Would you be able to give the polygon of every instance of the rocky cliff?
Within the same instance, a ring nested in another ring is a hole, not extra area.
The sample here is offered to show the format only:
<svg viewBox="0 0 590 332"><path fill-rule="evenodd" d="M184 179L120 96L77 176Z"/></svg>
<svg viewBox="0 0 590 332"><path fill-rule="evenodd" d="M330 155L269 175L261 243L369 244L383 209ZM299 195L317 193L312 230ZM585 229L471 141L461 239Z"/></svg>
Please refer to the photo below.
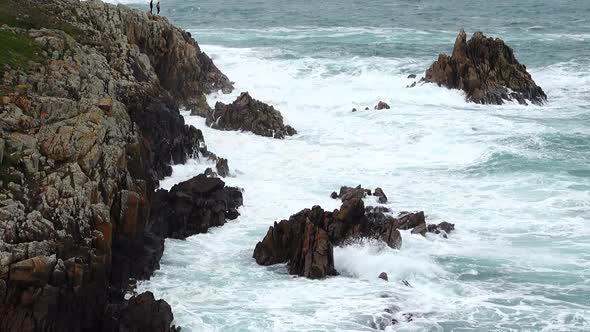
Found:
<svg viewBox="0 0 590 332"><path fill-rule="evenodd" d="M55 0L0 0L0 77L0 262L0 331L171 331L172 314L169 305L146 293L126 301L123 296L132 279L149 277L158 264L163 248L163 238L172 234L189 235L223 223L224 216L236 216L235 208L241 204L241 195L218 182L209 190L194 189L199 183L188 186L198 202L209 202L193 209L192 219L211 214L207 209L212 208L217 222L192 229L182 225L164 225L168 202L174 202L175 194L155 193L159 180L171 173L171 164L185 162L189 156L209 155L201 131L185 125L178 111L181 106L194 108L204 101L205 94L215 90L231 91L233 85L215 66L188 33L173 26L164 18L97 1Z"/></svg>

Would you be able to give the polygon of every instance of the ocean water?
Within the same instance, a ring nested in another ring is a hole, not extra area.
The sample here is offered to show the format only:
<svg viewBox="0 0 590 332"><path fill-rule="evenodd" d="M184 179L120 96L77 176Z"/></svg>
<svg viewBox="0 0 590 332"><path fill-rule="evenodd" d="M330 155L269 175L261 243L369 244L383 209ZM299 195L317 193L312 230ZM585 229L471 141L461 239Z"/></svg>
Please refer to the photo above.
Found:
<svg viewBox="0 0 590 332"><path fill-rule="evenodd" d="M206 127L204 119L185 114L188 123L202 130L211 151L228 158L232 175L226 183L244 188L245 204L238 219L184 241L168 240L160 268L151 280L140 283L138 291L149 290L171 303L177 324L190 331L590 331L590 2L585 0L462 1L410 0L163 0L163 15L190 32L223 72L235 81L236 91L232 95L212 94L208 102L231 101L242 91L275 106L300 134L280 141L245 133L217 131ZM335 249L335 263L342 276L313 281L289 276L284 265L259 267L251 257L254 247L274 221L284 219L304 208L319 205L330 210L339 206L328 194L342 186L359 184L369 188L382 187L391 201L386 205L394 210L424 210L432 224L445 220L456 224L456 231L447 239L430 234L424 237L403 233L402 250L393 250L371 242ZM516 105L484 106L465 103L463 93L425 84L407 90L408 74L421 75L441 51L450 52L457 32L462 28L505 39L550 98L544 107ZM172 176L161 182L164 189L195 175L212 165L193 159L175 168ZM369 111L381 99L393 107L386 111ZM388 272L389 283L376 278L380 272ZM130 0L132 6L145 9L146 5Z"/></svg>

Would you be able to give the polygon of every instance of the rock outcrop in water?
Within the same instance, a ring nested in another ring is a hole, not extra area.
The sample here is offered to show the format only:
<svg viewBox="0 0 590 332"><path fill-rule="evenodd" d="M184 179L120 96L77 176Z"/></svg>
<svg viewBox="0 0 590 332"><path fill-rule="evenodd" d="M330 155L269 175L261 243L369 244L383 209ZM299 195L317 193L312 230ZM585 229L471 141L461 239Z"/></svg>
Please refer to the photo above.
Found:
<svg viewBox="0 0 590 332"><path fill-rule="evenodd" d="M451 89L459 89L465 92L469 101L481 104L503 104L505 100L515 100L522 104L527 104L527 100L536 105L541 105L546 102L547 97L542 88L536 85L531 76L527 71L525 66L519 63L516 59L511 48L500 39L486 38L481 32L477 32L467 41L465 32L461 31L457 36L453 50L452 55L440 54L438 59L426 72L424 81L438 84Z"/></svg>
<svg viewBox="0 0 590 332"><path fill-rule="evenodd" d="M296 130L288 125L284 124L281 113L272 106L254 99L245 91L231 104L227 105L220 102L216 103L214 110L208 113L206 119L206 124L216 129L227 130L240 130L249 131L255 134L263 136L281 139L287 136L291 136L297 134Z"/></svg>
<svg viewBox="0 0 590 332"><path fill-rule="evenodd" d="M454 225L444 222L438 225L427 225L424 212L402 212L396 217L391 216L389 208L365 206L363 199L370 192L360 186L354 188L343 186L340 190L340 194L333 193L332 198L341 198L343 203L340 208L331 212L325 211L319 206L303 210L292 216L287 220L283 220L270 227L262 241L258 242L253 253L253 257L258 264L267 266L282 263L288 263L289 274L302 276L312 279L318 279L339 274L334 268L333 248L353 243L361 239L371 239L381 241L395 249L399 249L402 244L402 238L399 230L411 230L412 234L424 235L428 232L447 234L454 230ZM374 191L383 193L382 189L378 188Z"/></svg>
<svg viewBox="0 0 590 332"><path fill-rule="evenodd" d="M0 331L171 331L172 314L168 305L146 293L126 301L123 296L133 278L148 278L158 266L165 236L184 237L222 223L222 218L235 219L242 195L234 189L226 188L220 180L198 178L179 185L169 193L154 193L160 179L171 173L170 163L182 163L197 152L208 156L202 132L186 125L178 110L180 106L193 107L207 93L216 90L231 91L231 83L214 65L187 33L173 26L164 18L96 1L81 2L72 0L8 0L11 10L1 18L12 27L0 26L0 37L11 42L1 45L8 51L1 54L0 119ZM176 207L174 223L167 224L172 208Z"/></svg>
<svg viewBox="0 0 590 332"><path fill-rule="evenodd" d="M239 215L237 209L243 203L242 192L239 188L226 187L223 181L218 178L211 178L201 174L189 180L173 186L170 191L162 190L157 191L152 203L150 218L153 224L162 227L157 232L165 237L183 239L194 234L205 233L211 227L221 226L228 220L235 220Z"/></svg>
<svg viewBox="0 0 590 332"><path fill-rule="evenodd" d="M357 198L361 199L367 196L373 196L377 197L379 203L383 204L387 203L387 197L384 192L381 188L375 188L374 193L369 189L364 189L359 185L353 188L354 187L343 186L340 188L339 193L334 192L330 195L334 199L340 198L343 202L352 198Z"/></svg>

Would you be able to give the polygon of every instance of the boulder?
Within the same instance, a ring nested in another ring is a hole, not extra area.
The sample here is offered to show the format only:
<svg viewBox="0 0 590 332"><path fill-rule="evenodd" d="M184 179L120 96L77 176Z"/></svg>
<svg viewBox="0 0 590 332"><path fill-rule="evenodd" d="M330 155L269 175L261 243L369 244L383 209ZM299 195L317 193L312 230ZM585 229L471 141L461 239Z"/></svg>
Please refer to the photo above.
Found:
<svg viewBox="0 0 590 332"><path fill-rule="evenodd" d="M214 129L227 130L238 130L249 131L255 134L280 139L297 134L296 130L289 126L284 124L281 113L272 106L252 98L247 92L243 92L233 103L227 105L220 102L216 103L214 110L207 114L206 124Z"/></svg>
<svg viewBox="0 0 590 332"><path fill-rule="evenodd" d="M219 158L217 162L216 163L217 174L222 177L227 177L229 174L229 168L227 159L223 158Z"/></svg>
<svg viewBox="0 0 590 332"><path fill-rule="evenodd" d="M152 231L165 237L183 239L194 234L205 233L211 227L222 226L228 220L233 220L239 216L237 209L243 202L241 189L230 187L226 187L224 182L220 179L215 177L208 177L203 173L189 180L173 186L170 191L158 190L155 195L150 213Z"/></svg>
<svg viewBox="0 0 590 332"><path fill-rule="evenodd" d="M373 195L374 196L378 197L378 202L384 204L388 202L387 197L384 192L380 187L379 187L374 190Z"/></svg>
<svg viewBox="0 0 590 332"><path fill-rule="evenodd" d="M390 106L386 103L382 101L379 101L377 105L373 108L376 110L390 109Z"/></svg>
<svg viewBox="0 0 590 332"><path fill-rule="evenodd" d="M474 33L470 40L466 41L466 33L462 30L457 36L453 50L452 55L440 54L438 60L434 62L427 71L423 80L453 89L464 90L467 100L473 102L481 104L503 104L505 100L515 100L522 104L526 105L528 101L537 105L542 105L547 101L547 97L542 88L536 85L530 74L526 71L526 66L519 63L515 57L512 49L500 39L487 38L483 33L479 32Z"/></svg>
<svg viewBox="0 0 590 332"><path fill-rule="evenodd" d="M121 311L118 329L120 331L138 332L145 331L164 332L171 331L177 331L175 327L170 327L173 320L173 316L171 308L169 304L162 300L156 300L151 292L148 291L141 294L134 296L129 299L126 307Z"/></svg>
<svg viewBox="0 0 590 332"><path fill-rule="evenodd" d="M448 237L446 236L451 233L455 228L454 224L443 221L437 225L433 224L428 225L427 230L428 232L438 234L442 233L444 237Z"/></svg>
<svg viewBox="0 0 590 332"><path fill-rule="evenodd" d="M368 193L370 196L370 190L365 189L360 186L362 185L357 185L359 186L352 188L354 187L342 186L340 189L338 194L337 195L334 191L331 195L332 199L340 198L343 202L350 199L355 198L364 198Z"/></svg>
<svg viewBox="0 0 590 332"><path fill-rule="evenodd" d="M388 277L387 273L383 272L381 272L378 277L380 279L385 280L383 281L388 281Z"/></svg>

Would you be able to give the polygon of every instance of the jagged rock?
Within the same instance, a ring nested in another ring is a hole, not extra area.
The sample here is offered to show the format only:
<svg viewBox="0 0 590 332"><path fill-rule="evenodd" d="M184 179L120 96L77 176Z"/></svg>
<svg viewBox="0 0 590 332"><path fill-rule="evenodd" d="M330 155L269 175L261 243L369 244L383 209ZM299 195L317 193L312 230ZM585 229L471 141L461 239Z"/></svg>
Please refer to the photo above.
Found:
<svg viewBox="0 0 590 332"><path fill-rule="evenodd" d="M390 106L386 103L382 101L379 101L377 105L375 105L374 109L377 110L390 109Z"/></svg>
<svg viewBox="0 0 590 332"><path fill-rule="evenodd" d="M451 223L445 222L443 221L437 225L433 224L429 225L428 224L427 231L431 233L440 234L442 231L445 238L449 234L455 229L455 225Z"/></svg>
<svg viewBox="0 0 590 332"><path fill-rule="evenodd" d="M384 204L388 202L387 197L383 191L380 187L379 187L375 189L373 193L374 196L378 197L378 202Z"/></svg>
<svg viewBox="0 0 590 332"><path fill-rule="evenodd" d="M368 238L382 241L392 248L400 249L402 241L398 226L410 227L414 225L419 226L419 222L414 221L416 215L424 216L423 212L405 215L398 219L386 214L390 210L370 207L365 208L361 197L353 197L344 201L340 209L332 212L324 211L320 206L315 206L311 209L305 209L285 220L279 222L270 227L265 237L256 246L253 256L259 265L271 265L281 263L288 263L289 273L316 279L336 274L333 264L333 246L345 245L359 239Z"/></svg>
<svg viewBox="0 0 590 332"><path fill-rule="evenodd" d="M258 135L282 139L287 136L291 136L297 134L296 130L289 126L284 124L282 116L280 112L274 109L274 107L252 98L247 92L243 92L233 103L227 105L220 102L217 102L213 111L208 113L206 120L206 124L216 129L227 130L240 130L249 131Z"/></svg>
<svg viewBox="0 0 590 332"><path fill-rule="evenodd" d="M209 167L210 168L208 168L204 171L204 175L208 177L218 177L218 174L214 171L213 170L213 169Z"/></svg>
<svg viewBox="0 0 590 332"><path fill-rule="evenodd" d="M343 202L350 199L355 198L364 198L368 193L370 196L370 190L365 189L361 187L361 185L356 186L355 188L344 186L341 187L338 194L334 197L335 191L331 196L333 199L340 198Z"/></svg>
<svg viewBox="0 0 590 332"><path fill-rule="evenodd" d="M415 74L411 74L406 78L410 79L414 79L418 76Z"/></svg>
<svg viewBox="0 0 590 332"><path fill-rule="evenodd" d="M152 224L152 231L163 236L182 239L195 234L207 232L210 227L221 226L229 219L235 219L239 214L236 209L243 204L242 193L238 188L226 187L224 182L218 178L214 178L201 174L189 180L173 186L170 191L162 190L157 191L153 201L150 216Z"/></svg>
<svg viewBox="0 0 590 332"><path fill-rule="evenodd" d="M162 300L155 300L153 293L148 291L133 297L128 300L128 304L120 313L120 320L118 328L119 331L139 332L146 331L172 331L177 331L174 327L170 327L173 320L172 310L169 304Z"/></svg>
<svg viewBox="0 0 590 332"><path fill-rule="evenodd" d="M270 227L264 239L257 244L253 256L259 265L270 265L287 262L289 266L289 273L313 279L317 279L337 274L334 267L333 248L327 233L322 227L324 212L320 207L316 206L311 209L306 209L293 216L288 220L283 220Z"/></svg>
<svg viewBox="0 0 590 332"><path fill-rule="evenodd" d="M387 273L383 272L379 274L378 278L384 280L384 281L388 281L388 277Z"/></svg>
<svg viewBox="0 0 590 332"><path fill-rule="evenodd" d="M419 234L424 235L426 232L426 225L424 212L421 211L416 213L404 212L400 213L397 219L396 226L399 229L404 230L408 230L412 229L412 234Z"/></svg>
<svg viewBox="0 0 590 332"><path fill-rule="evenodd" d="M223 158L221 158L217 161L216 165L217 173L222 177L227 177L229 174L229 168L227 159Z"/></svg>
<svg viewBox="0 0 590 332"><path fill-rule="evenodd" d="M0 331L137 331L154 328L168 330L172 317L162 310L143 311L144 323L132 318L124 328L116 323L124 321L122 309L128 307L122 295L130 286L130 278L148 278L159 265L166 225L154 224L163 220L149 218L159 180L171 173L171 164L186 162L188 157L209 155L201 131L186 125L178 109L183 106L190 109L204 100L205 94L218 90L229 92L233 85L215 66L188 33L171 25L164 17L155 17L139 11L98 1L54 0L6 0L7 15L17 15L6 22L31 27L26 29L3 25L0 30L30 42L38 56L28 59L27 67L4 68L0 88L2 103L0 114L0 318ZM217 220L220 214L226 213L228 219L238 217L232 203L242 199L225 188L202 192L189 185L181 195L196 207L180 206L191 212L198 211L204 220ZM178 234L188 234L192 229L174 225Z"/></svg>
<svg viewBox="0 0 590 332"><path fill-rule="evenodd" d="M541 87L537 86L524 66L517 61L511 48L500 39L487 38L480 32L474 33L470 40L466 41L466 33L462 30L457 36L453 50L452 55L440 54L438 59L426 72L424 81L438 84L451 89L459 89L465 91L468 101L483 104L503 104L505 100L516 100L522 104L527 104L526 99L536 105L542 105L548 99Z"/></svg>

